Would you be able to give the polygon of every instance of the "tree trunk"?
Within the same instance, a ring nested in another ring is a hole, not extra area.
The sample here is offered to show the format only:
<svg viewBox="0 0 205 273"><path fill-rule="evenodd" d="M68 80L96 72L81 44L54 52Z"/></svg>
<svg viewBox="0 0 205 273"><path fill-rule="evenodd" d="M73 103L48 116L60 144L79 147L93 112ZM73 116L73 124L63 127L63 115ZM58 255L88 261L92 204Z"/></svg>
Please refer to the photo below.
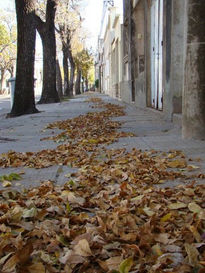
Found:
<svg viewBox="0 0 205 273"><path fill-rule="evenodd" d="M88 91L88 81L87 76L85 80L86 91Z"/></svg>
<svg viewBox="0 0 205 273"><path fill-rule="evenodd" d="M55 27L54 22L55 18L56 6L56 1L54 0L47 0L46 17L46 22L44 22L37 16L35 16L37 24L37 29L39 33L42 40L43 50L43 86L41 98L39 102L38 101L39 104L44 103L55 103L60 101L56 86L56 50Z"/></svg>
<svg viewBox="0 0 205 273"><path fill-rule="evenodd" d="M14 100L13 107L9 116L18 116L26 114L37 113L38 111L35 106L34 89L34 69L35 51L36 29L34 18L34 0L15 0L16 7L17 21L17 63L16 78Z"/></svg>
<svg viewBox="0 0 205 273"><path fill-rule="evenodd" d="M63 92L62 83L62 79L60 67L58 59L56 59L56 77L57 91L60 98L63 97Z"/></svg>
<svg viewBox="0 0 205 273"><path fill-rule="evenodd" d="M71 50L69 48L68 52L68 56L70 64L71 69L70 70L70 74L69 89L69 94L68 94L71 98L73 95L74 79L75 69L75 65Z"/></svg>
<svg viewBox="0 0 205 273"><path fill-rule="evenodd" d="M4 93L3 92L3 86L4 80L5 70L3 69L1 69L1 73L0 82L0 94Z"/></svg>
<svg viewBox="0 0 205 273"><path fill-rule="evenodd" d="M81 70L78 70L77 72L77 76L75 86L75 94L78 95L81 93L80 89L81 85L80 87L81 81Z"/></svg>
<svg viewBox="0 0 205 273"><path fill-rule="evenodd" d="M14 77L14 66L13 66L7 70L9 71L11 77Z"/></svg>
<svg viewBox="0 0 205 273"><path fill-rule="evenodd" d="M85 90L84 89L84 80L83 79L81 86L82 92L83 94Z"/></svg>
<svg viewBox="0 0 205 273"><path fill-rule="evenodd" d="M63 48L63 61L64 77L64 95L67 96L69 95L69 80L68 76L69 78L68 72L69 74L68 69L68 54L67 49L64 45Z"/></svg>

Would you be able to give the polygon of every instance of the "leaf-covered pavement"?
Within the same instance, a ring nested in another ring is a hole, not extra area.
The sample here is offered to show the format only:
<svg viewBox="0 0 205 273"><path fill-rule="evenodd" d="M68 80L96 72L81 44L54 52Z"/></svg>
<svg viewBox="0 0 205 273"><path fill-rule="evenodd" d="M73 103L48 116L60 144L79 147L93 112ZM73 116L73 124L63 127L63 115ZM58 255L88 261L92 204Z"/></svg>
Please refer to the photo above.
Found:
<svg viewBox="0 0 205 273"><path fill-rule="evenodd" d="M163 272L182 273L190 272L203 273L205 264L205 186L195 184L200 180L205 178L204 174L197 171L197 167L187 160L182 152L178 151L162 152L133 150L129 152L124 149L114 150L107 150L105 145L112 143L122 136L131 136L131 134L119 133L120 123L113 121L109 118L124 114L122 107L111 104L104 104L98 99L92 99L95 107L106 108L99 112L91 113L72 119L48 125L50 129L58 128L64 131L58 135L51 138L56 142L66 142L51 150L46 150L35 153L19 153L11 152L1 156L0 165L4 167L13 166L17 167L22 166L41 168L60 164L81 167L78 173L68 175L68 181L63 187L57 186L50 181L45 182L39 187L19 192L10 188L0 192L0 272L19 272L23 273L60 272L70 273L74 272L147 273L159 273ZM155 186L179 179L184 185L173 188L159 188Z"/></svg>

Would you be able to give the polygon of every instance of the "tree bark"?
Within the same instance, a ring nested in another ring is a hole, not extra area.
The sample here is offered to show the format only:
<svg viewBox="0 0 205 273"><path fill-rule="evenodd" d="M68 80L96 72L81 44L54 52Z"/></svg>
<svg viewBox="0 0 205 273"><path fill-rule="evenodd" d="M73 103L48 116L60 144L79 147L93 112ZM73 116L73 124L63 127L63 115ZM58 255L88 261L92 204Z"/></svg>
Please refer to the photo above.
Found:
<svg viewBox="0 0 205 273"><path fill-rule="evenodd" d="M5 69L1 69L1 73L0 82L0 94L3 93L3 86L5 73Z"/></svg>
<svg viewBox="0 0 205 273"><path fill-rule="evenodd" d="M8 70L12 78L13 76L14 78L14 66L8 69Z"/></svg>
<svg viewBox="0 0 205 273"><path fill-rule="evenodd" d="M55 103L60 101L56 86L56 49L55 28L55 24L54 24L56 8L56 0L47 0L46 17L46 22L43 22L37 15L35 16L37 25L37 29L39 33L42 40L43 50L43 83L42 94L40 99L39 104L44 103Z"/></svg>
<svg viewBox="0 0 205 273"><path fill-rule="evenodd" d="M70 70L70 76L69 87L68 94L71 98L73 96L74 80L75 69L75 65L71 50L70 48L68 51L68 56L70 64L71 69Z"/></svg>
<svg viewBox="0 0 205 273"><path fill-rule="evenodd" d="M64 97L63 96L62 80L61 72L59 62L57 58L56 60L56 77L57 91L60 98Z"/></svg>
<svg viewBox="0 0 205 273"><path fill-rule="evenodd" d="M86 91L88 91L88 80L86 76L85 81Z"/></svg>
<svg viewBox="0 0 205 273"><path fill-rule="evenodd" d="M38 111L35 106L34 89L34 71L35 49L36 31L36 27L34 19L34 0L15 0L16 7L17 21L17 64L16 79L15 88L14 101L12 109L9 115L11 117L18 116L26 114L37 113Z"/></svg>
<svg viewBox="0 0 205 273"><path fill-rule="evenodd" d="M63 46L63 61L64 77L64 95L67 96L69 95L69 77L68 73L69 75L68 66L68 52L66 46Z"/></svg>
<svg viewBox="0 0 205 273"><path fill-rule="evenodd" d="M81 85L80 87L81 81L81 70L78 69L77 74L77 76L75 86L75 94L78 95L81 93L80 89Z"/></svg>

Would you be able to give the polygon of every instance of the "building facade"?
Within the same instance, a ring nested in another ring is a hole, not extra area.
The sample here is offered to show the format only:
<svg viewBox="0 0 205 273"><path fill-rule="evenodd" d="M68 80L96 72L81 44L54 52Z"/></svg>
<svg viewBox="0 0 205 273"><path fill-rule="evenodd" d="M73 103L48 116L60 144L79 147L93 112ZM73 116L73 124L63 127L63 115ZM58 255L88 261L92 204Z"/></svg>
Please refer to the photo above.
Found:
<svg viewBox="0 0 205 273"><path fill-rule="evenodd" d="M123 19L122 10L119 6L115 6L115 4L113 1L113 5L104 7L105 11L103 16L101 30L99 37L98 44L98 53L96 69L98 73L99 86L100 92L104 93L116 98L121 98L121 86L123 77L122 72L123 58L122 53L123 39Z"/></svg>
<svg viewBox="0 0 205 273"><path fill-rule="evenodd" d="M134 102L137 106L144 107L152 107L159 110L164 111L167 118L171 118L172 113L182 113L182 107L183 74L184 58L184 22L185 18L184 13L184 1L170 0L135 0L131 1L124 1L124 69L129 71L130 76L125 86L129 87L130 95L124 96L128 102Z"/></svg>
<svg viewBox="0 0 205 273"><path fill-rule="evenodd" d="M201 64L205 57L204 47L205 31L205 1L189 0L124 0L124 29L123 38L124 42L123 59L123 86L121 95L123 100L129 103L133 103L139 107L151 107L163 112L165 119L172 119L174 114L183 114L183 133L184 137L188 137L205 138L205 94L204 75L204 67L205 63Z"/></svg>
<svg viewBox="0 0 205 273"><path fill-rule="evenodd" d="M163 112L165 120L173 120L174 114L182 114L182 133L184 137L193 138L205 139L205 25L205 1L191 0L122 0L123 4L123 26L119 15L114 7L107 9L107 15L106 20L103 20L103 26L100 37L99 56L99 65L100 91L117 98L119 98L128 103L132 103L138 107L150 107Z"/></svg>

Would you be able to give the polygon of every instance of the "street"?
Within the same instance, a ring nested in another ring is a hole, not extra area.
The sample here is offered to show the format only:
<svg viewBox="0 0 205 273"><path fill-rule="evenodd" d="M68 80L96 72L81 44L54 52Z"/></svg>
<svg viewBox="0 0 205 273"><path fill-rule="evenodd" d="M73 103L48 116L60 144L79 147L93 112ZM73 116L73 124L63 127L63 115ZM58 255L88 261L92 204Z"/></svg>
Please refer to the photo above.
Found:
<svg viewBox="0 0 205 273"><path fill-rule="evenodd" d="M101 98L106 102L113 102L126 107L126 116L114 117L114 120L122 122L121 131L134 133L135 137L128 137L120 138L119 141L113 143L108 146L109 149L114 149L125 148L130 151L133 148L145 150L156 150L160 151L179 150L183 151L188 158L197 159L201 160L196 164L200 166L200 172L205 171L205 142L193 140L182 140L181 135L181 131L180 120L173 123L164 120L160 112L150 109L140 109L130 105L122 103L107 96L99 94L97 97ZM11 150L19 152L36 152L40 150L52 149L58 146L59 142L48 141L41 141L41 139L55 134L56 130L46 130L45 128L49 123L81 115L91 111L92 112L97 110L90 107L90 103L85 103L87 95L80 95L79 97L61 103L48 105L36 105L41 112L40 114L28 115L11 119L5 119L5 113L8 113L10 105L9 99L5 98L1 101L4 114L1 115L0 136L0 152L5 153ZM66 180L65 173L70 170L68 167L63 166L63 171L59 174L57 174L59 166L51 166L53 167L38 170L26 168L25 174L22 179L20 187L27 187L31 185L37 185L44 180L53 180L57 175L59 184L63 184ZM17 172L19 168L9 169L0 169L1 173ZM180 183L177 181L172 181L171 186ZM88 96L97 96L92 94ZM170 185L168 181L166 185Z"/></svg>
<svg viewBox="0 0 205 273"><path fill-rule="evenodd" d="M10 109L10 96L8 95L0 95L0 114L4 112L5 111L9 111Z"/></svg>
<svg viewBox="0 0 205 273"><path fill-rule="evenodd" d="M173 123L164 120L160 112L153 113L153 109L140 109L104 95L96 93L87 93L57 104L38 105L40 113L7 119L5 113L0 115L0 192L1 222L0 229L3 235L1 241L5 249L14 250L2 258L2 272L11 272L18 267L18 272L63 272L139 272L158 272L161 267L172 272L191 272L194 265L199 273L203 272L203 252L200 247L203 243L205 160L205 141L182 140L181 133L180 118ZM8 102L5 98L2 103L6 109ZM134 267L136 271L129 271Z"/></svg>

